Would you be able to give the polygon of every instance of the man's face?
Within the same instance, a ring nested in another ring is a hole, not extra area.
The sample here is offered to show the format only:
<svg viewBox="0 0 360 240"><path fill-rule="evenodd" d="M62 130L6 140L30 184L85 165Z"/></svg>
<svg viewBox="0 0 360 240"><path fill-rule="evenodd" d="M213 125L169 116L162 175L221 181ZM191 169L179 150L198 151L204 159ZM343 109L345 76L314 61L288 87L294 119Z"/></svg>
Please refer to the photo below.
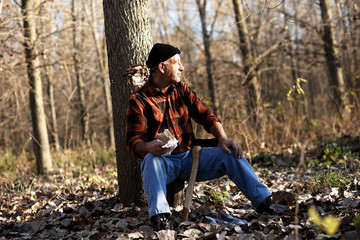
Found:
<svg viewBox="0 0 360 240"><path fill-rule="evenodd" d="M167 60L167 64L164 65L164 74L168 77L167 79L172 82L180 82L181 78L181 73L184 69L181 63L180 55L178 54L174 55L174 56Z"/></svg>

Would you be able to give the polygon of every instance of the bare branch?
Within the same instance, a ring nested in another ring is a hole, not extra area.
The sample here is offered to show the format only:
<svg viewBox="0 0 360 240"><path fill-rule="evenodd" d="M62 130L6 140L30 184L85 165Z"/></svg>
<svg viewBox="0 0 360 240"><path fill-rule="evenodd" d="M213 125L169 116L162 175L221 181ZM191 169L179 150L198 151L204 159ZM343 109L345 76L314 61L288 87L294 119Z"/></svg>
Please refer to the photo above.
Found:
<svg viewBox="0 0 360 240"><path fill-rule="evenodd" d="M273 45L268 49L256 58L253 63L242 82L241 83L242 85L246 85L251 79L250 77L256 68L264 59L278 48L282 43L282 41L279 41Z"/></svg>

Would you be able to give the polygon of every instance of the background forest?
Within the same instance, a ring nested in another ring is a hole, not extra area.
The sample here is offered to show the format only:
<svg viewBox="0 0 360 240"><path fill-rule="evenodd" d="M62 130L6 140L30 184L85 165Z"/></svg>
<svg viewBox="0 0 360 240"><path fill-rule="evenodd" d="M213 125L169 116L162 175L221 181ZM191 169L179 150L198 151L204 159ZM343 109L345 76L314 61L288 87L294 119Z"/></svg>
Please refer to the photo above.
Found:
<svg viewBox="0 0 360 240"><path fill-rule="evenodd" d="M275 192L276 212L284 215L273 227L271 218L259 219L226 179L197 186L194 195L198 201L195 206L201 208L205 201L213 203L223 202L235 215L250 222L243 230L256 238L257 234L293 235L294 225L303 227L300 232L304 238L314 238L319 232L309 225L307 210L310 203L317 203L317 209L343 219L337 238L345 233L353 239L360 228L359 170L360 130L360 2L356 0L265 0L257 1L235 0L163 0L139 1L135 5L140 9L149 3L153 43L160 42L169 43L180 48L184 70L183 78L206 104L220 117L229 137L239 141L260 177ZM118 166L116 170L115 145L117 124L112 105L119 107L118 98L111 96L110 88L119 83L129 86L126 79L109 80L108 57L105 35L104 10L113 3L99 0L0 0L0 234L7 238L36 236L40 239L70 237L81 239L92 236L95 240L106 225L106 237L135 234L150 235L145 210L136 207L128 208L115 200L116 188L124 188L115 178L122 166L119 162L123 155L117 157ZM211 227L213 234L244 234L235 228L216 233ZM201 129L196 128L197 137L207 137ZM237 204L248 211L231 210ZM195 212L196 223L203 215ZM252 219L266 222L266 228ZM49 174L39 177L36 173L46 173L50 169ZM131 176L124 167L122 173Z"/></svg>
<svg viewBox="0 0 360 240"><path fill-rule="evenodd" d="M241 141L246 151L257 150L265 144L274 148L310 140L314 142L321 139L339 137L346 134L359 134L360 40L359 6L357 2L344 0L325 1L170 1L151 1L152 30L154 42L168 42L180 48L185 69L185 79L203 100L217 112L231 136ZM53 151L75 149L82 146L83 141L94 149L110 149L114 147L109 86L102 5L102 1L35 1L34 9L36 28L36 37L33 44L37 52L39 74L42 84L42 93L50 144ZM1 95L0 116L1 120L0 137L1 155L30 153L32 148L31 140L32 136L31 109L29 101L29 84L24 46L24 33L21 3L17 1L1 1L1 19L0 23L1 49L0 67Z"/></svg>

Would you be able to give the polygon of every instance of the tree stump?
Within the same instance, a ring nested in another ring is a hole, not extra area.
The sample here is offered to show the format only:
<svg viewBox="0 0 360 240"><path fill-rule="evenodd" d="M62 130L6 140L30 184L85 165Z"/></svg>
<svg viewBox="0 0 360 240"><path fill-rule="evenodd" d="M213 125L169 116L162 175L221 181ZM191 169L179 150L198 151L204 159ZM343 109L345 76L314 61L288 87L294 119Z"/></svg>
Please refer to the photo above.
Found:
<svg viewBox="0 0 360 240"><path fill-rule="evenodd" d="M184 181L182 181L177 179L171 183L167 185L167 200L170 206L174 208L178 206L182 206L183 205L184 197Z"/></svg>

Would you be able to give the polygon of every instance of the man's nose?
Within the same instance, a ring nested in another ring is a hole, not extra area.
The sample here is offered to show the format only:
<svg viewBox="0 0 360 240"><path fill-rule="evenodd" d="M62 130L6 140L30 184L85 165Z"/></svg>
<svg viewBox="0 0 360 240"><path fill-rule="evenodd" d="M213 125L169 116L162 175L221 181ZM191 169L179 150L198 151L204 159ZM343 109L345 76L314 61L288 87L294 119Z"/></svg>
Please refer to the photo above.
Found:
<svg viewBox="0 0 360 240"><path fill-rule="evenodd" d="M184 68L182 64L180 62L180 65L179 70L182 71L184 70Z"/></svg>

